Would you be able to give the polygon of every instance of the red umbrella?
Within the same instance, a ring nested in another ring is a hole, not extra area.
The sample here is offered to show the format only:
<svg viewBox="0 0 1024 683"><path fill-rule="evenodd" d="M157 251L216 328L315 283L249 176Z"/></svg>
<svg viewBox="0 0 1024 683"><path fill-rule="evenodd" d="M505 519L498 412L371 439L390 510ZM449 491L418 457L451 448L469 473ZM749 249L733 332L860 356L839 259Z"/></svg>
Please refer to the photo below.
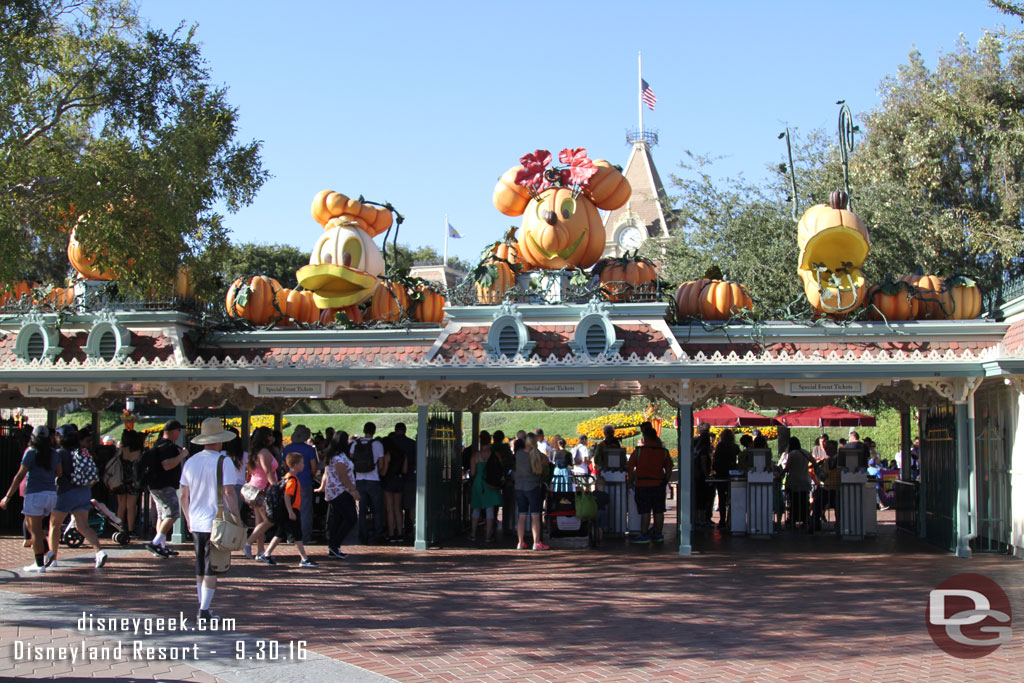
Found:
<svg viewBox="0 0 1024 683"><path fill-rule="evenodd" d="M834 406L826 406L818 408L809 408L778 416L778 420L783 424L789 427L874 427L876 423L875 417L851 411Z"/></svg>
<svg viewBox="0 0 1024 683"><path fill-rule="evenodd" d="M779 422L774 418L757 414L729 404L722 404L713 408L695 412L693 416L695 426L705 421L714 427L744 427L777 426Z"/></svg>

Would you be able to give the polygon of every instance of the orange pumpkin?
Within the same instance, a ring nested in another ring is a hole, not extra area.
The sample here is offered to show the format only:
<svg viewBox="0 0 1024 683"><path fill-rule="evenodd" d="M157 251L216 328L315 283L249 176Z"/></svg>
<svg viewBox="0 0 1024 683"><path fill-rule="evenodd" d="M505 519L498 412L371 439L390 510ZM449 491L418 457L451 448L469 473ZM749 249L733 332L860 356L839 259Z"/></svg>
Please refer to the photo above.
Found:
<svg viewBox="0 0 1024 683"><path fill-rule="evenodd" d="M945 281L940 276L915 274L902 277L899 281L908 283L915 291L916 308L913 319L922 320L938 320L947 318L947 311L953 311L953 301L946 287Z"/></svg>
<svg viewBox="0 0 1024 683"><path fill-rule="evenodd" d="M447 303L445 297L433 288L421 285L416 290L421 294L421 298L417 301L413 315L417 321L427 323L442 323L444 316L444 308Z"/></svg>
<svg viewBox="0 0 1024 683"><path fill-rule="evenodd" d="M803 282L805 294L812 309L818 314L840 319L845 317L857 309L863 304L867 291L865 279L862 271L858 269L840 269L833 274L829 271L821 272L801 268L798 272Z"/></svg>
<svg viewBox="0 0 1024 683"><path fill-rule="evenodd" d="M405 288L401 283L393 282L386 283L382 281L378 283L371 301L370 314L370 319L378 321L396 322L409 315L410 309L410 300Z"/></svg>
<svg viewBox="0 0 1024 683"><path fill-rule="evenodd" d="M344 222L353 222L373 237L386 231L391 227L393 220L391 212L386 209L373 206L331 190L323 190L315 195L311 208L311 213L314 219L324 227L334 227L327 224L335 218L344 217Z"/></svg>
<svg viewBox="0 0 1024 683"><path fill-rule="evenodd" d="M533 265L527 262L523 257L517 244L505 241L496 244L491 250L492 254L499 259L502 259L513 265L519 265L519 272L527 272L533 269Z"/></svg>
<svg viewBox="0 0 1024 683"><path fill-rule="evenodd" d="M478 301L482 304L493 305L501 302L506 292L515 286L516 280L514 271L505 262L497 262L493 264L496 270L495 278L489 285L485 285L478 282L476 285L477 297Z"/></svg>
<svg viewBox="0 0 1024 683"><path fill-rule="evenodd" d="M529 190L523 186L515 183L517 173L524 167L516 166L507 171L499 178L492 195L492 201L495 207L502 213L509 216L518 216L523 214L531 198Z"/></svg>
<svg viewBox="0 0 1024 683"><path fill-rule="evenodd" d="M340 312L344 313L353 324L360 324L364 322L364 315L362 310L357 306L353 305L348 307L323 309L320 314L319 323L325 327L336 323L336 314Z"/></svg>
<svg viewBox="0 0 1024 683"><path fill-rule="evenodd" d="M753 309L753 301L744 285L715 278L707 277L682 283L675 294L676 313L679 318L695 317L707 320L723 321L732 317L743 308ZM707 275L721 275L713 269Z"/></svg>
<svg viewBox="0 0 1024 683"><path fill-rule="evenodd" d="M192 281L192 269L187 266L179 264L177 268L173 285L173 289L175 296L184 299L194 297L194 285Z"/></svg>
<svg viewBox="0 0 1024 683"><path fill-rule="evenodd" d="M619 170L603 159L595 159L592 164L599 169L597 173L591 177L586 192L598 207L605 210L613 210L625 205L631 195L631 187L629 183Z"/></svg>
<svg viewBox="0 0 1024 683"><path fill-rule="evenodd" d="M281 314L275 306L276 297L282 289L280 284L276 279L263 276L254 276L248 279L240 278L234 281L229 288L225 300L225 304L229 317L238 317L246 319L258 325L265 325L280 318Z"/></svg>
<svg viewBox="0 0 1024 683"><path fill-rule="evenodd" d="M536 266L547 269L560 269L570 266L586 268L594 264L600 257L605 247L605 231L597 208L589 198L582 194L574 198L571 189L555 187L543 191L538 198L531 200L525 211L518 247L526 261Z"/></svg>
<svg viewBox="0 0 1024 683"><path fill-rule="evenodd" d="M320 309L316 306L312 292L304 290L282 289L276 293L277 308L284 317L280 324L290 325L292 321L310 324L319 321Z"/></svg>
<svg viewBox="0 0 1024 683"><path fill-rule="evenodd" d="M870 243L867 228L857 215L847 209L848 197L845 192L837 190L831 193L829 205L819 204L808 209L800 219L798 225L799 269L813 270L820 264L833 273L851 264L855 268L861 268L870 250Z"/></svg>
<svg viewBox="0 0 1024 683"><path fill-rule="evenodd" d="M875 285L868 289L866 297L866 303L869 319L876 320L899 321L913 320L917 306L917 301L914 297L912 292L907 290L906 286L898 283L889 281L880 285Z"/></svg>
<svg viewBox="0 0 1024 683"><path fill-rule="evenodd" d="M982 302L981 290L972 279L961 276L957 276L946 282L949 288L947 293L952 304L951 308L946 311L948 318L960 320L977 318L981 314Z"/></svg>
<svg viewBox="0 0 1024 683"><path fill-rule="evenodd" d="M619 259L606 259L597 263L595 270L599 276L602 287L609 301L619 302L634 298L643 291L653 290L652 285L658 281L658 272L653 263L646 259L638 258L629 259L621 258Z"/></svg>
<svg viewBox="0 0 1024 683"><path fill-rule="evenodd" d="M24 297L32 295L33 285L25 281L21 281L6 287L4 292L0 297L0 306L4 306L10 303L17 303Z"/></svg>
<svg viewBox="0 0 1024 683"><path fill-rule="evenodd" d="M96 281L109 281L115 278L114 272L109 268L102 271L96 266L94 257L88 254L83 246L77 239L76 230L72 229L67 250L68 259L77 272L81 274L84 279Z"/></svg>
<svg viewBox="0 0 1024 683"><path fill-rule="evenodd" d="M49 292L42 296L42 302L52 307L56 308L72 306L76 298L76 292L74 287L53 287Z"/></svg>

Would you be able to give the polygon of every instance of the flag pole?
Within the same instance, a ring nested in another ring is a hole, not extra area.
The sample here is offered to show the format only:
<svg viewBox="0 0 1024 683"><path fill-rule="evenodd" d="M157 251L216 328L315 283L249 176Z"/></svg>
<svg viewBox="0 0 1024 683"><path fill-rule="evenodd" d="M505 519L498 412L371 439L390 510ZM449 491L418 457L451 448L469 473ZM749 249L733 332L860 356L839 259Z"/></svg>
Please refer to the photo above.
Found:
<svg viewBox="0 0 1024 683"><path fill-rule="evenodd" d="M444 239L443 256L443 265L447 267L448 256L448 252L449 224L448 215L446 212L445 217Z"/></svg>
<svg viewBox="0 0 1024 683"><path fill-rule="evenodd" d="M642 92L643 88L642 83L642 53L638 51L638 91L637 89L638 101L639 129L640 135L642 139L644 129L643 122L643 111Z"/></svg>

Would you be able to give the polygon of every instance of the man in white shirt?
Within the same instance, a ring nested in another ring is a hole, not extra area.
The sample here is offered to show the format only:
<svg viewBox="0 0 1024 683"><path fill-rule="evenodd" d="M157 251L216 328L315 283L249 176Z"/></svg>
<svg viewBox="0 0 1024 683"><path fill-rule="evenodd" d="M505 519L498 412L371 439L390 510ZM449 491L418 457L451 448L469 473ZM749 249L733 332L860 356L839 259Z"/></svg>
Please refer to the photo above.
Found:
<svg viewBox="0 0 1024 683"><path fill-rule="evenodd" d="M550 461L552 457L551 454L552 449L545 437L543 429L537 429L535 432L537 439L537 447L540 452L547 456Z"/></svg>
<svg viewBox="0 0 1024 683"><path fill-rule="evenodd" d="M354 468L357 491L359 495L359 509L358 530L360 541L364 545L369 543L371 539L367 525L367 504L372 507L374 514L375 537L371 540L380 541L384 539L386 519L383 494L380 475L387 470L389 457L385 453L381 441L373 439L377 426L372 422L367 422L364 426L364 437L355 440L352 444L349 456Z"/></svg>
<svg viewBox="0 0 1024 683"><path fill-rule="evenodd" d="M236 471L230 458L222 456L221 449L224 443L236 438L236 434L224 429L220 418L211 417L202 422L200 435L190 440L193 444L205 446L204 450L189 457L183 464L180 486L181 508L194 540L196 581L199 609L197 620L212 620L211 604L217 584L217 574L211 566L211 538L212 526L219 504L223 502L232 513L239 515L239 508L235 490ZM221 462L221 486L218 490L217 462Z"/></svg>
<svg viewBox="0 0 1024 683"><path fill-rule="evenodd" d="M574 464L582 464L585 468L589 466L590 451L589 450L588 439L586 435L580 435L579 442L572 450L573 460Z"/></svg>

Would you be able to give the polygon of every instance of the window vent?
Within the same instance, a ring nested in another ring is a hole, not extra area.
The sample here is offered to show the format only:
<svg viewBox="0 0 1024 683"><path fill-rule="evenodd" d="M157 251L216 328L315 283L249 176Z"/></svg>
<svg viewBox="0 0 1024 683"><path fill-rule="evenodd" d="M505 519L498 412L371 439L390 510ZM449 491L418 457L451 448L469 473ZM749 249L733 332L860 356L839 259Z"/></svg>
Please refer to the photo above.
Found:
<svg viewBox="0 0 1024 683"><path fill-rule="evenodd" d="M518 331L514 325L507 325L500 330L498 341L498 348L499 354L512 358L519 354L520 350L520 343Z"/></svg>
<svg viewBox="0 0 1024 683"><path fill-rule="evenodd" d="M108 361L113 360L117 351L117 340L113 331L109 330L102 334L99 341L99 356L104 360Z"/></svg>
<svg viewBox="0 0 1024 683"><path fill-rule="evenodd" d="M585 349L588 356L595 358L606 351L607 345L606 333L602 325L594 324L587 329L585 337Z"/></svg>
<svg viewBox="0 0 1024 683"><path fill-rule="evenodd" d="M27 358L29 361L42 359L45 349L45 341L42 334L37 331L31 333L26 347L27 353Z"/></svg>

